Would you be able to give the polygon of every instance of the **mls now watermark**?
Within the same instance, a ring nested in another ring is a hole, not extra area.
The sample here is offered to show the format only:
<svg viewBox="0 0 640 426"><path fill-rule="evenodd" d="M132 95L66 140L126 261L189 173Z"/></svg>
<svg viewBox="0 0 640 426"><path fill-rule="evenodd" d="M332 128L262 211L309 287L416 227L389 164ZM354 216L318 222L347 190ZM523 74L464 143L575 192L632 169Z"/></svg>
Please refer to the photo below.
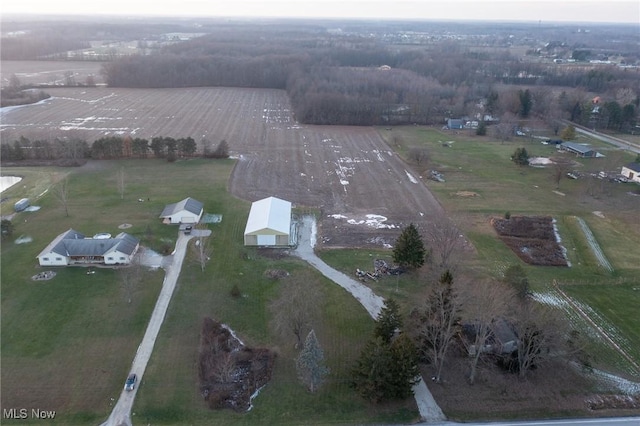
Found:
<svg viewBox="0 0 640 426"><path fill-rule="evenodd" d="M34 409L18 408L10 408L8 409L3 409L2 414L4 419L54 419L56 415L56 411L52 411L33 408Z"/></svg>

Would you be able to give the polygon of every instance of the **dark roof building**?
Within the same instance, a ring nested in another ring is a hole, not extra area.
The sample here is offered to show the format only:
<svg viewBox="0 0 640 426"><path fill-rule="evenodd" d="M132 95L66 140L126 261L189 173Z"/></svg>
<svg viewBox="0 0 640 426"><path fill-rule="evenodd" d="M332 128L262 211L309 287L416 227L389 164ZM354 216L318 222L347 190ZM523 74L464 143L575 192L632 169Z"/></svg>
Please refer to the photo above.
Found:
<svg viewBox="0 0 640 426"><path fill-rule="evenodd" d="M601 157L605 156L586 145L581 144L573 142L564 142L558 145L558 149L576 154L576 156L592 158Z"/></svg>

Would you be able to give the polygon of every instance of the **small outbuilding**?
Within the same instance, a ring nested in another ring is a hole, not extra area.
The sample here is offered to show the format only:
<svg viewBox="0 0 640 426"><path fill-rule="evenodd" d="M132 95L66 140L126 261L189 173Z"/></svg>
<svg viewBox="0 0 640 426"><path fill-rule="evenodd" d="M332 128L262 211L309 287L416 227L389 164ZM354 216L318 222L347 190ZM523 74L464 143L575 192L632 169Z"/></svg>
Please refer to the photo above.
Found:
<svg viewBox="0 0 640 426"><path fill-rule="evenodd" d="M631 181L635 182L640 183L640 163L632 162L622 167L621 174Z"/></svg>
<svg viewBox="0 0 640 426"><path fill-rule="evenodd" d="M191 224L198 223L203 213L203 203L190 197L189 197L177 203L167 205L164 209L159 217L163 219L163 223L170 224L178 224L187 223Z"/></svg>
<svg viewBox="0 0 640 426"><path fill-rule="evenodd" d="M586 145L581 144L573 142L564 142L557 146L559 150L566 151L574 154L579 157L592 158L604 157L604 155Z"/></svg>
<svg viewBox="0 0 640 426"><path fill-rule="evenodd" d="M290 245L291 221L291 202L274 197L270 197L253 202L250 211L244 234L244 246L258 246L285 247Z"/></svg>
<svg viewBox="0 0 640 426"><path fill-rule="evenodd" d="M447 125L446 127L451 130L460 130L464 128L464 120L462 119L453 119L449 118L448 120L447 118Z"/></svg>

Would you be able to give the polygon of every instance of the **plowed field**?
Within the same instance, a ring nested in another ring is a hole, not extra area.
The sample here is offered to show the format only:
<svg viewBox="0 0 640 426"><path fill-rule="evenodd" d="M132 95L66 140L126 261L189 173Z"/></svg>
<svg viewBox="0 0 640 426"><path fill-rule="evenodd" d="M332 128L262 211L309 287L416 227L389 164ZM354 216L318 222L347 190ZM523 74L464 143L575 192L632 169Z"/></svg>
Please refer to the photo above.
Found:
<svg viewBox="0 0 640 426"><path fill-rule="evenodd" d="M237 196L250 201L273 195L297 204L322 209L320 240L325 246L344 247L386 246L393 243L403 227L412 222L419 225L434 216L443 214L441 207L418 176L412 175L407 166L385 143L375 128L299 125L292 115L285 91L230 88L155 89L64 88L49 90L54 98L39 104L2 112L2 139L23 135L34 137L41 134L78 133L88 140L112 134L150 138L154 136L192 137L198 141L205 139L216 143L223 139L229 143L232 154L239 158L230 182L230 190Z"/></svg>

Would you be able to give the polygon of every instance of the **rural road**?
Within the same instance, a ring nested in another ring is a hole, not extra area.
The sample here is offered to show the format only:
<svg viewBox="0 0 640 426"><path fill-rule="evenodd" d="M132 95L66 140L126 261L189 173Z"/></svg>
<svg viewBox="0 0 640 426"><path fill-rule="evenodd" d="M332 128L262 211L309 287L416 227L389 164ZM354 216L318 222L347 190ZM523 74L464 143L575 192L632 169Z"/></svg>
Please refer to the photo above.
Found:
<svg viewBox="0 0 640 426"><path fill-rule="evenodd" d="M166 273L161 290L142 341L137 350L130 372L136 374L138 378L138 383L133 391L122 390L121 394L109 417L101 426L131 426L131 410L148 362L153 351L154 345L162 324L175 288L181 269L186 252L188 242L193 236L197 236L195 230L192 235L185 235L181 231L179 233L174 252L171 258L171 262L166 268ZM123 386L128 373L123 372L122 380Z"/></svg>
<svg viewBox="0 0 640 426"><path fill-rule="evenodd" d="M365 308L372 318L376 319L384 304L384 299L376 294L363 284L332 268L314 254L314 249L316 238L316 226L315 219L310 216L304 216L298 234L298 245L294 254L306 261L325 276L352 294ZM446 418L422 379L413 388L415 398L422 420L430 423L442 421Z"/></svg>
<svg viewBox="0 0 640 426"><path fill-rule="evenodd" d="M631 142L595 131L583 126L578 125L567 120L563 120L563 123L567 125L571 125L575 127L577 133L580 133L599 140L613 145L619 147L617 148L625 149L637 154L640 154L640 146Z"/></svg>

